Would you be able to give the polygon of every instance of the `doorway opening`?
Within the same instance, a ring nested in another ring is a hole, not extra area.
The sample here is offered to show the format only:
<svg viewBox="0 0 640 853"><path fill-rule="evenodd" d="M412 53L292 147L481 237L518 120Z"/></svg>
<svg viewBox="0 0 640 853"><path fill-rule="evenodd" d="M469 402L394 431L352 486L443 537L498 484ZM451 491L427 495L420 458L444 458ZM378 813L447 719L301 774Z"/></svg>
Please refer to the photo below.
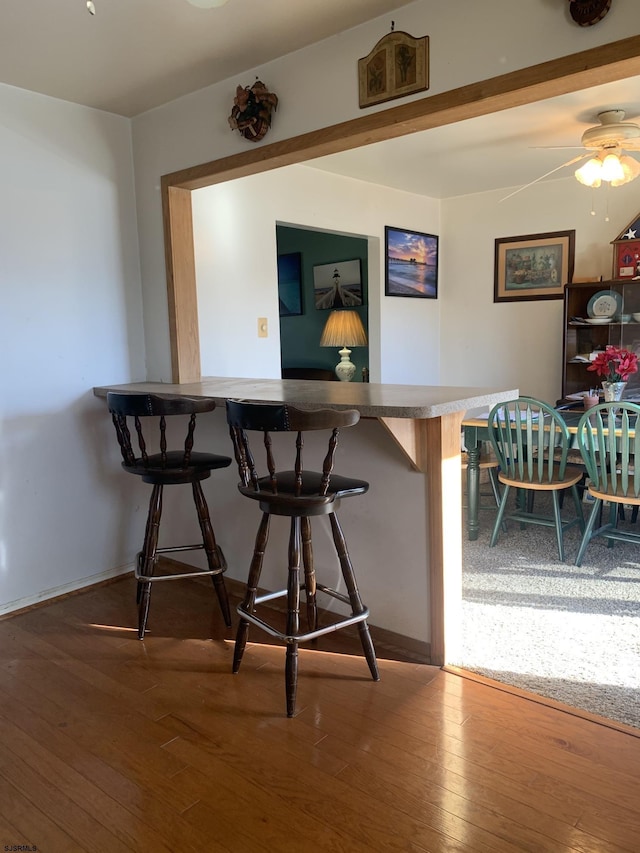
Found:
<svg viewBox="0 0 640 853"><path fill-rule="evenodd" d="M316 377L321 378L335 378L334 370L339 358L337 349L320 346L320 340L331 309L348 308L359 315L368 338L369 319L368 254L368 239L357 236L280 224L276 224L276 237L278 260L278 272L280 340L282 376L293 378ZM367 345L353 348L350 360L357 366L353 381L360 381L369 371L369 349ZM342 274L348 288L349 300L328 298L323 283L326 276L332 282Z"/></svg>

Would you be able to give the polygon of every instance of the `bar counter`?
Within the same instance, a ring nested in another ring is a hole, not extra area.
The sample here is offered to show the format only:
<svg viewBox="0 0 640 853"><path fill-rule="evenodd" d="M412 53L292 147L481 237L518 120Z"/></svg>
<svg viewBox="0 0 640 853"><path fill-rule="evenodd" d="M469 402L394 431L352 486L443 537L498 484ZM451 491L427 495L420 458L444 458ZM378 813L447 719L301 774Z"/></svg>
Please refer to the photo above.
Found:
<svg viewBox="0 0 640 853"><path fill-rule="evenodd" d="M221 406L229 399L243 399L259 402L282 402L308 409L328 407L357 409L363 418L376 418L399 446L414 469L425 474L426 494L426 518L430 615L430 655L432 664L439 665L455 659L459 638L460 620L462 555L461 476L460 472L461 424L466 411L475 408L490 408L495 404L518 396L518 389L429 386L297 380L208 377L198 382L181 384L142 382L93 388L95 396L105 398L108 391L156 393L212 398Z"/></svg>

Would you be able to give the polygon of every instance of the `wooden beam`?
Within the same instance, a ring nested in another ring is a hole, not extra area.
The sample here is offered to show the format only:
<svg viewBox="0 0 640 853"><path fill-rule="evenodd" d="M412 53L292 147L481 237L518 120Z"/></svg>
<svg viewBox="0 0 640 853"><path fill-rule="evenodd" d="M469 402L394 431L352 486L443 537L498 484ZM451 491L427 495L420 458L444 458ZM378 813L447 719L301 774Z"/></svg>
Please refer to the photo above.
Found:
<svg viewBox="0 0 640 853"><path fill-rule="evenodd" d="M431 663L439 666L456 659L460 650L462 594L462 510L460 446L460 435L463 413L458 412L447 416L417 421L418 449L418 463L426 473L430 613ZM426 466L427 453L431 464Z"/></svg>
<svg viewBox="0 0 640 853"><path fill-rule="evenodd" d="M424 98L307 133L249 151L190 167L165 176L171 185L191 190L280 167L488 114L640 74L640 35L631 37Z"/></svg>
<svg viewBox="0 0 640 853"><path fill-rule="evenodd" d="M200 381L201 373L198 315L191 199L191 192L171 185L168 180L162 178L162 191L164 232L172 370L172 380L175 384Z"/></svg>

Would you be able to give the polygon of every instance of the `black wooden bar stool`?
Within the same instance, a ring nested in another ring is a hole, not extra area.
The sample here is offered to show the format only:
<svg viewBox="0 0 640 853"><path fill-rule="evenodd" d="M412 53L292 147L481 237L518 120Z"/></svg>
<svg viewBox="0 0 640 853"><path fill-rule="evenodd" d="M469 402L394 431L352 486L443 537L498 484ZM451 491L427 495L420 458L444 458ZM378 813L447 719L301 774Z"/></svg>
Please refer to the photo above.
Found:
<svg viewBox="0 0 640 853"><path fill-rule="evenodd" d="M213 400L188 398L157 394L132 394L109 392L107 398L123 459L122 466L125 471L140 476L144 482L153 486L149 507L143 546L137 557L135 575L137 580L138 636L142 640L146 629L152 582L210 575L220 604L225 624L231 626L230 608L223 576L226 564L222 551L216 542L201 482L210 476L212 470L228 467L232 460L227 456L193 451L196 414L212 411L216 406ZM191 484L202 537L202 544L158 548L158 543L164 485ZM207 558L208 570L188 571L171 574L154 575L154 568L159 554L195 550L204 549ZM167 450L166 419L171 416L189 416L184 446L178 450ZM132 418L139 450L134 450L126 417ZM150 448L146 447L150 439L149 418L159 428ZM143 434L143 418L145 422L146 438Z"/></svg>
<svg viewBox="0 0 640 853"><path fill-rule="evenodd" d="M373 679L379 680L375 651L367 623L369 612L361 600L346 543L336 512L342 498L364 494L370 485L365 481L332 474L339 430L357 424L360 414L354 410L339 411L327 410L307 412L285 404L260 404L228 400L227 416L240 474L239 491L245 496L259 502L262 518L258 530L244 599L237 608L240 617L235 646L233 672L238 673L246 644L250 622L287 644L285 674L287 717L295 713L299 644L357 623L364 654ZM257 595L271 515L290 517L287 586L285 590ZM311 516L329 515L334 543L347 592L346 596L316 581L311 540ZM328 449L320 472L303 470L304 431L331 430ZM295 469L283 471L276 468L271 432L296 432ZM257 604L285 596L287 600L286 628L283 632L255 614ZM319 627L316 600L317 590L347 605L351 613ZM246 431L262 431L266 455L267 475L259 477ZM301 587L305 593L308 630L301 630L299 615ZM300 580L301 563L304 568L304 584Z"/></svg>

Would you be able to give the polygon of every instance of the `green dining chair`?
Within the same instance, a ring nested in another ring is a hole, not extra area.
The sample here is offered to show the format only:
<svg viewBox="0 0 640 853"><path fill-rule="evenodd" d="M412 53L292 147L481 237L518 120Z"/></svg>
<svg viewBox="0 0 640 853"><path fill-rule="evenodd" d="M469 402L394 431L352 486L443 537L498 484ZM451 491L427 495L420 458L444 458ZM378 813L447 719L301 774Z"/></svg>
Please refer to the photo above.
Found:
<svg viewBox="0 0 640 853"><path fill-rule="evenodd" d="M582 468L568 463L571 438L561 414L548 404L530 397L520 397L497 405L490 412L488 421L489 437L500 466L498 478L503 487L500 504L490 540L492 548L497 542L504 521L513 521L555 528L559 559L564 562L564 533L576 524L584 531L584 520L581 501L577 486L583 475ZM534 511L531 503L523 499L524 493L549 492L553 503L553 516L545 515ZM567 488L571 492L575 508L575 518L562 519L560 497ZM514 511L507 512L508 502L513 489L519 494Z"/></svg>
<svg viewBox="0 0 640 853"><path fill-rule="evenodd" d="M592 539L598 536L605 538L611 548L615 541L640 542L640 532L618 529L619 505L633 505L634 509L640 505L640 466L634 465L634 459L640 452L640 431L636 431L636 423L640 410L640 405L628 402L601 403L592 408L582 416L578 424L577 441L589 478L587 488L594 502L586 525L574 565L581 566L587 547ZM608 521L604 521L601 512L605 501L609 504Z"/></svg>

